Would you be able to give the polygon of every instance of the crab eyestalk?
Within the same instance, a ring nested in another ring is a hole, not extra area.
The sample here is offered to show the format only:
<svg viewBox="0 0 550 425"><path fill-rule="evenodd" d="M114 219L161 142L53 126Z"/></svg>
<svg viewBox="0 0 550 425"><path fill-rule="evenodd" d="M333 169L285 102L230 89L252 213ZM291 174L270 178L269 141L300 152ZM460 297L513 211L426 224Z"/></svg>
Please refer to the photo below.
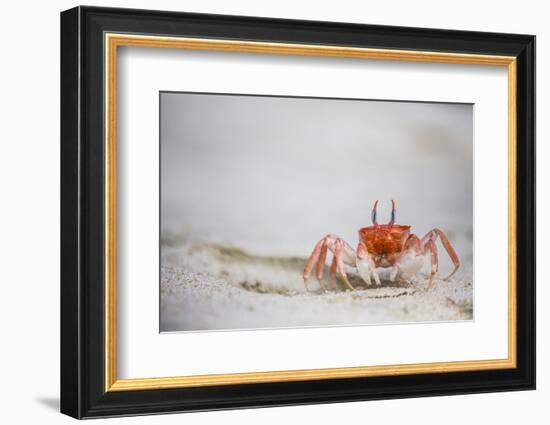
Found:
<svg viewBox="0 0 550 425"><path fill-rule="evenodd" d="M376 200L373 207L371 215L371 219L374 226L378 226L377 217L377 210L378 200Z"/></svg>
<svg viewBox="0 0 550 425"><path fill-rule="evenodd" d="M391 218L388 224L390 226L392 226L396 221L396 205L394 200L391 201L392 203Z"/></svg>

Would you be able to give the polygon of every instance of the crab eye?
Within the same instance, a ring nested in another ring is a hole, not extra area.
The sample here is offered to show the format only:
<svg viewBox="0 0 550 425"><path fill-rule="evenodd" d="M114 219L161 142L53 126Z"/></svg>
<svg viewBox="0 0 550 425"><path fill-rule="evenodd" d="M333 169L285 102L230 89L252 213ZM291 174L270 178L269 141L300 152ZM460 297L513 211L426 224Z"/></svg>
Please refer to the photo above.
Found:
<svg viewBox="0 0 550 425"><path fill-rule="evenodd" d="M371 216L372 223L375 225L377 225L377 211L378 199L374 204Z"/></svg>
<svg viewBox="0 0 550 425"><path fill-rule="evenodd" d="M395 223L396 219L396 207L395 202L396 201L392 200L391 220L390 220L389 224L392 225Z"/></svg>

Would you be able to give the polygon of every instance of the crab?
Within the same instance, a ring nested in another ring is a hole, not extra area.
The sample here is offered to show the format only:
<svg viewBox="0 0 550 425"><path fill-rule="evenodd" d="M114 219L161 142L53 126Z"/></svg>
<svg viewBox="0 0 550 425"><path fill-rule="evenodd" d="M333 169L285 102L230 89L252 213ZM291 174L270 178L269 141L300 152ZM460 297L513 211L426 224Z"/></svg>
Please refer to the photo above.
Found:
<svg viewBox="0 0 550 425"><path fill-rule="evenodd" d="M337 272L350 290L354 289L347 276L344 265L355 266L362 280L370 287L373 279L377 286L381 284L376 268L390 268L390 281L394 282L397 277L403 280L408 280L421 271L424 264L425 255L430 252L431 264L431 272L428 279L427 289L432 287L433 279L438 270L438 254L436 244L438 237L454 265L454 269L444 280L450 279L458 269L460 265L459 257L445 234L442 230L435 228L429 231L422 239L410 232L411 226L396 224L396 202L392 200L391 220L387 224L378 224L377 219L378 199L374 204L371 217L373 226L364 227L358 230L359 242L356 251L338 235L329 234L322 238L315 246L305 265L303 276L306 292L308 288L308 279L315 266L316 276L322 290L327 291L323 281L323 274L328 250L334 255L329 270L329 277L333 288L335 288L335 279Z"/></svg>

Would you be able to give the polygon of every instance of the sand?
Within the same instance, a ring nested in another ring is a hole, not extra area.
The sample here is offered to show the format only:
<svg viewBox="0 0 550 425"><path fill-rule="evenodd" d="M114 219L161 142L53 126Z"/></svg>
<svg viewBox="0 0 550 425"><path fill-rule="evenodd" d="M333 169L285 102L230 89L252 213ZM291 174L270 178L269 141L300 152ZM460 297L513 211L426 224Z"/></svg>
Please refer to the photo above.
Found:
<svg viewBox="0 0 550 425"><path fill-rule="evenodd" d="M179 243L163 245L161 263L161 332L186 331L357 325L444 321L473 319L473 293L471 264L463 264L458 272L448 282L436 277L432 287L427 289L427 275L423 272L410 282L389 282L386 270L380 269L382 281L381 286L367 286L352 267L348 268L350 280L356 290L345 290L341 281L337 282L337 288L322 292L313 278L309 290L305 290L301 276L306 258L294 257L256 256L236 248L208 243Z"/></svg>

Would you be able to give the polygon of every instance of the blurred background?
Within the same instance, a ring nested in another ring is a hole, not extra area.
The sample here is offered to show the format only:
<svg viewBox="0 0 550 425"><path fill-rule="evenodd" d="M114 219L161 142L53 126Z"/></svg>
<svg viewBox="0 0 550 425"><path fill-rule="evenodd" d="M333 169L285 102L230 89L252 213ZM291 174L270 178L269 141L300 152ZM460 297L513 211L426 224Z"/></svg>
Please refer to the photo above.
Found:
<svg viewBox="0 0 550 425"><path fill-rule="evenodd" d="M456 104L201 94L162 92L161 97L161 233L162 245L193 241L209 242L238 248L255 255L306 257L319 239L328 232L339 234L353 246L357 244L357 229L371 224L370 213L375 200L380 199L379 222L389 221L391 198L397 201L397 222L410 225L420 237L435 226L443 229L455 245L464 263L472 260L473 170L473 105ZM442 267L450 267L446 257L440 253Z"/></svg>

